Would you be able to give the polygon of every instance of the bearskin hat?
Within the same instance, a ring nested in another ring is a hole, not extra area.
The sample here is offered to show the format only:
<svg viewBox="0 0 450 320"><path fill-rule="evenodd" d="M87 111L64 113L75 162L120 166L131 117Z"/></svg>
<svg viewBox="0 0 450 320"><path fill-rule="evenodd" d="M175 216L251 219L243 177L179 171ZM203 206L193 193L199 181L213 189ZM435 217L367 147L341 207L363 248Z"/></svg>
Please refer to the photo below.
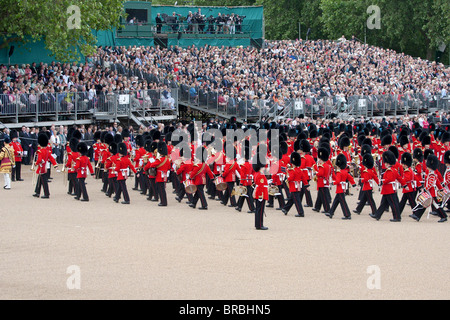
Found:
<svg viewBox="0 0 450 320"><path fill-rule="evenodd" d="M450 150L448 151L446 151L444 155L444 163L446 164L450 164Z"/></svg>
<svg viewBox="0 0 450 320"><path fill-rule="evenodd" d="M18 138L18 134L17 130L12 130L10 133L10 138L11 140L15 138Z"/></svg>
<svg viewBox="0 0 450 320"><path fill-rule="evenodd" d="M113 142L113 143L110 144L108 148L110 153L113 155L116 155L118 152L118 146L117 144Z"/></svg>
<svg viewBox="0 0 450 320"><path fill-rule="evenodd" d="M442 143L450 142L450 132L446 132L448 131L444 132L442 135L442 138L441 139Z"/></svg>
<svg viewBox="0 0 450 320"><path fill-rule="evenodd" d="M395 156L396 159L400 158L399 157L399 151L397 147L393 146L389 146L388 150L392 152Z"/></svg>
<svg viewBox="0 0 450 320"><path fill-rule="evenodd" d="M365 143L362 143L365 141L366 137L365 135L360 135L359 137L358 135L357 142L359 146L361 146Z"/></svg>
<svg viewBox="0 0 450 320"><path fill-rule="evenodd" d="M422 146L431 145L431 137L428 135L427 135L423 137L421 141Z"/></svg>
<svg viewBox="0 0 450 320"><path fill-rule="evenodd" d="M167 156L168 154L168 148L166 143L162 141L159 141L157 145L158 153L163 156Z"/></svg>
<svg viewBox="0 0 450 320"><path fill-rule="evenodd" d="M72 137L77 139L80 140L82 139L82 135L80 131L76 129L76 130L73 131L72 136Z"/></svg>
<svg viewBox="0 0 450 320"><path fill-rule="evenodd" d="M297 132L296 129L290 128L288 131L287 136L290 137L295 137L297 136Z"/></svg>
<svg viewBox="0 0 450 320"><path fill-rule="evenodd" d="M419 161L420 162L422 162L424 158L424 154L422 150L419 148L415 148L413 151L413 158Z"/></svg>
<svg viewBox="0 0 450 320"><path fill-rule="evenodd" d="M102 140L101 139L101 133L103 133L99 130L97 130L96 132L95 130L93 137L94 137L94 141Z"/></svg>
<svg viewBox="0 0 450 320"><path fill-rule="evenodd" d="M77 146L79 142L78 139L74 138L71 138L69 142L69 148L70 148L72 152L77 152Z"/></svg>
<svg viewBox="0 0 450 320"><path fill-rule="evenodd" d="M318 158L325 162L329 160L330 152L327 148L321 147L318 150Z"/></svg>
<svg viewBox="0 0 450 320"><path fill-rule="evenodd" d="M309 137L312 139L314 139L318 137L318 131L314 129L314 130L309 131Z"/></svg>
<svg viewBox="0 0 450 320"><path fill-rule="evenodd" d="M130 137L130 133L129 129L125 128L126 129L123 129L121 134L123 138L125 138Z"/></svg>
<svg viewBox="0 0 450 320"><path fill-rule="evenodd" d="M434 155L434 151L431 149L426 149L423 154L423 159L426 161L430 155Z"/></svg>
<svg viewBox="0 0 450 320"><path fill-rule="evenodd" d="M397 160L397 159L392 151L388 150L389 151L385 151L382 155L382 158L384 162L392 166L396 164Z"/></svg>
<svg viewBox="0 0 450 320"><path fill-rule="evenodd" d="M118 153L121 155L126 156L128 153L127 147L125 143L121 142L118 145L117 143Z"/></svg>
<svg viewBox="0 0 450 320"><path fill-rule="evenodd" d="M135 139L135 142L138 147L143 147L145 142L143 136L141 135L137 135Z"/></svg>
<svg viewBox="0 0 450 320"><path fill-rule="evenodd" d="M145 139L144 142L144 146L143 144L144 149L148 152L153 152L152 148L151 147L153 141L150 139Z"/></svg>
<svg viewBox="0 0 450 320"><path fill-rule="evenodd" d="M427 159L426 162L426 167L431 169L432 170L437 170L439 163L439 161L436 155L432 154L430 154Z"/></svg>
<svg viewBox="0 0 450 320"><path fill-rule="evenodd" d="M293 152L290 157L290 161L293 166L297 167L301 166L301 157L299 153L295 152Z"/></svg>
<svg viewBox="0 0 450 320"><path fill-rule="evenodd" d="M345 147L349 147L351 143L349 138L347 136L343 136L340 140L339 143L339 147L340 149L344 149Z"/></svg>
<svg viewBox="0 0 450 320"><path fill-rule="evenodd" d="M407 152L406 152L402 154L401 158L401 162L402 164L408 166L406 167L411 167L413 160L413 158L411 154Z"/></svg>
<svg viewBox="0 0 450 320"><path fill-rule="evenodd" d="M114 136L110 133L106 133L104 137L104 142L109 145L110 144L113 142L114 142Z"/></svg>
<svg viewBox="0 0 450 320"><path fill-rule="evenodd" d="M368 169L372 169L374 166L374 160L372 155L370 154L365 154L363 157L362 162L363 166L367 168Z"/></svg>
<svg viewBox="0 0 450 320"><path fill-rule="evenodd" d="M389 133L388 135L384 135L382 139L381 140L381 144L382 146L391 145L393 140L391 135Z"/></svg>
<svg viewBox="0 0 450 320"><path fill-rule="evenodd" d="M161 138L161 132L158 130L154 130L154 131L152 135L152 139L155 140L160 140Z"/></svg>
<svg viewBox="0 0 450 320"><path fill-rule="evenodd" d="M347 160L344 154L339 154L336 158L336 165L342 170L346 168L347 166Z"/></svg>
<svg viewBox="0 0 450 320"><path fill-rule="evenodd" d="M364 156L366 154L371 154L372 152L372 147L369 145L366 144L362 146L361 149L360 154L361 152L361 156Z"/></svg>
<svg viewBox="0 0 450 320"><path fill-rule="evenodd" d="M113 138L113 141L117 144L121 143L122 141L123 143L123 136L120 134L115 134Z"/></svg>
<svg viewBox="0 0 450 320"><path fill-rule="evenodd" d="M362 144L364 145L368 145L372 147L373 146L372 144L372 140L370 138L366 138L363 142Z"/></svg>
<svg viewBox="0 0 450 320"><path fill-rule="evenodd" d="M308 140L301 140L299 145L299 149L304 152L307 153L309 153L311 150L311 146Z"/></svg>
<svg viewBox="0 0 450 320"><path fill-rule="evenodd" d="M84 142L79 142L77 146L77 150L82 156L86 156L88 152L88 147L86 143Z"/></svg>
<svg viewBox="0 0 450 320"><path fill-rule="evenodd" d="M45 147L47 146L49 142L49 138L48 138L47 134L44 133L40 133L38 136L38 143L41 147Z"/></svg>
<svg viewBox="0 0 450 320"><path fill-rule="evenodd" d="M404 135L402 135L400 136L398 141L400 146L403 146L408 144L409 143L409 139L408 136Z"/></svg>
<svg viewBox="0 0 450 320"><path fill-rule="evenodd" d="M301 140L306 139L308 138L306 133L305 131L301 131L297 136L297 140Z"/></svg>

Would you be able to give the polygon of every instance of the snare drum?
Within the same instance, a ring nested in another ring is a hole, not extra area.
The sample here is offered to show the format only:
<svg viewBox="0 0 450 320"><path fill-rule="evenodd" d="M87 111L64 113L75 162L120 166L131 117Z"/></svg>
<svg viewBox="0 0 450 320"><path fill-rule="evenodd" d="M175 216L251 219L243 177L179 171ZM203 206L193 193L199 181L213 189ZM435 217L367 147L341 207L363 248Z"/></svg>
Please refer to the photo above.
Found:
<svg viewBox="0 0 450 320"><path fill-rule="evenodd" d="M426 191L424 191L417 195L416 200L417 205L421 205L423 208L427 208L431 206L433 199L430 193Z"/></svg>
<svg viewBox="0 0 450 320"><path fill-rule="evenodd" d="M446 188L443 189L438 191L436 197L438 201L439 202L441 202L446 203L450 196L450 190Z"/></svg>
<svg viewBox="0 0 450 320"><path fill-rule="evenodd" d="M189 179L184 182L184 184L186 193L190 194L194 194L197 190L197 186L193 183L193 180Z"/></svg>
<svg viewBox="0 0 450 320"><path fill-rule="evenodd" d="M217 177L214 182L216 187L216 190L219 191L223 191L227 189L227 183L225 182L224 181L222 177Z"/></svg>

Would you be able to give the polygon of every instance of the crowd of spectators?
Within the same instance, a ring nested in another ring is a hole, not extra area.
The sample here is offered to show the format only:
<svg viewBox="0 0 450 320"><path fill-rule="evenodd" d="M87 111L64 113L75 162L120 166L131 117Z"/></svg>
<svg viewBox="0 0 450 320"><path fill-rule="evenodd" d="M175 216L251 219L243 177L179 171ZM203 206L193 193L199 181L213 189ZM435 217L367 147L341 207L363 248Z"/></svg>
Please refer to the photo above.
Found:
<svg viewBox="0 0 450 320"><path fill-rule="evenodd" d="M369 46L354 40L341 39L338 41L319 40L315 41L284 41L266 42L264 49L259 50L252 47L215 47L209 46L184 48L173 46L166 49L159 47L99 48L96 58L113 61L144 75L140 79L167 85L172 88L188 88L190 100L198 99L200 91L211 93L219 99L221 104L227 104L229 100L236 101L260 99L282 103L289 99L301 99L308 104L313 104L318 100L329 98L335 104L348 101L349 97L357 95L369 96L377 108L377 101L385 95L397 100L413 98L425 102L437 97L442 99L447 98L450 80L450 69L441 64L413 57L387 49Z"/></svg>
<svg viewBox="0 0 450 320"><path fill-rule="evenodd" d="M68 111L72 110L75 95L90 109L101 97L106 98L116 92L132 93L135 104L146 106L158 105L162 102L173 108L175 103L174 90L181 89L180 94L191 101L198 102L205 94L214 98L218 105L225 107L247 101L261 100L274 102L280 105L290 99L302 99L308 105L327 98L334 104L345 102L352 96L366 95L375 102L384 96L399 100L411 97L425 102L436 98L447 99L450 80L450 69L441 64L413 57L387 49L369 46L353 40L340 39L340 41L319 40L315 41L282 41L266 42L264 48L259 50L253 47L198 47L192 46L184 48L172 45L168 49L157 46L99 47L93 56L86 58L85 63L61 63L0 66L0 110L4 110L5 105L16 103L23 107L38 106L44 108L54 103L57 94L61 105ZM247 109L258 108L255 103L244 104Z"/></svg>

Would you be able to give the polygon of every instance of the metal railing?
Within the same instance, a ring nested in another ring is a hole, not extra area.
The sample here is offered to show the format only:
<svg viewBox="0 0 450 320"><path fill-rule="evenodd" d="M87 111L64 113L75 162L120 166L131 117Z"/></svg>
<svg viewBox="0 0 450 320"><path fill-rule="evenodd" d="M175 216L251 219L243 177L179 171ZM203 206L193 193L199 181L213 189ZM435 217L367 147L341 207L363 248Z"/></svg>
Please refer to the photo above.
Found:
<svg viewBox="0 0 450 320"><path fill-rule="evenodd" d="M46 117L51 117L56 121L64 119L77 119L81 117L102 115L114 118L125 116L130 116L134 111L143 117L153 117L167 115L178 115L178 90L171 90L170 88L165 90L155 90L151 89L134 91L127 91L103 92L94 94L87 92L40 93L38 94L0 94L0 118L15 118L16 122L20 122L18 118L34 118L37 122Z"/></svg>
<svg viewBox="0 0 450 320"><path fill-rule="evenodd" d="M376 117L410 115L417 115L438 110L448 112L450 108L450 97L426 96L422 94L390 95L352 96L346 98L335 96L310 97L293 99L279 99L281 100L249 98L241 95L237 96L222 95L219 91L210 91L182 84L180 88L180 100L219 115L234 116L243 119L261 120L263 118L271 118L284 119L302 116L314 118L325 118L340 117L344 118L357 117Z"/></svg>
<svg viewBox="0 0 450 320"><path fill-rule="evenodd" d="M186 21L179 21L174 23L167 23L163 22L162 24L150 23L125 24L117 30L117 36L119 37L134 34L137 36L144 35L149 32L153 33L154 35L161 34L176 34L180 33L193 34L213 34L217 35L221 34L230 36L242 34L247 35L261 30L252 30L250 23L235 24L234 27L226 24L210 23L206 21L205 23L189 23Z"/></svg>

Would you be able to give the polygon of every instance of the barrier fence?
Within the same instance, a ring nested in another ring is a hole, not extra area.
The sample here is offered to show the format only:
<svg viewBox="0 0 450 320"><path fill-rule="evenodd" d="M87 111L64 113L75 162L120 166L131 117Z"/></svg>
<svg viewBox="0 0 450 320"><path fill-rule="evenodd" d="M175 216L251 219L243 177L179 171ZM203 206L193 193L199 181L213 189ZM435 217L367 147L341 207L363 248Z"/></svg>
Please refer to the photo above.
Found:
<svg viewBox="0 0 450 320"><path fill-rule="evenodd" d="M0 118L11 118L32 117L38 119L45 117L52 117L58 120L69 118L77 119L82 116L90 115L94 116L101 115L105 115L115 118L122 116L130 116L132 112L144 116L160 116L169 114L174 115L178 115L178 91L169 89L163 90L158 90L154 89L148 90L104 92L96 94L85 92L44 93L36 94L0 94Z"/></svg>

